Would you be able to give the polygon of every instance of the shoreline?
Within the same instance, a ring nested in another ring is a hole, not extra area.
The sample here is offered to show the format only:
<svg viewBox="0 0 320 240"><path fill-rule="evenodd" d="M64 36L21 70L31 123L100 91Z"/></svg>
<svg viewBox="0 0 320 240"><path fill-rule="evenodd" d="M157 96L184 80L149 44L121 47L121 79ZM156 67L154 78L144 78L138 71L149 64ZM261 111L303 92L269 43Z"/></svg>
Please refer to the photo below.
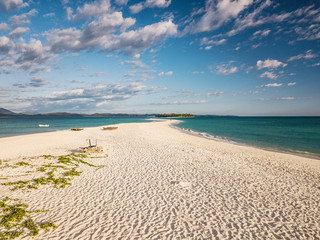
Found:
<svg viewBox="0 0 320 240"><path fill-rule="evenodd" d="M148 123L148 121L153 122L165 122L167 121L171 123L170 125L173 129L176 129L181 132L187 134L218 142L222 142L234 145L250 147L271 152L287 154L295 156L303 157L318 160L320 160L320 155L315 154L307 152L302 152L291 150L293 151L275 148L259 146L241 142L237 142L229 139L212 135L205 132L198 132L191 129L187 129L176 126L183 120L178 120L174 118L168 118L164 119L158 118L153 119L151 118L146 118L147 121L143 123ZM67 131L70 131L70 127L65 129L62 129L43 132L39 132L31 133L21 134L6 136L0 136L0 140L2 139L16 137L20 137L32 135L51 133ZM132 123L115 123L113 124L108 124L99 126L83 127L84 129L97 128L101 128L104 126L109 125L128 124ZM172 124L171 121L175 121ZM136 122L131 122L134 123Z"/></svg>
<svg viewBox="0 0 320 240"><path fill-rule="evenodd" d="M227 143L240 146L250 147L271 152L281 153L286 154L297 156L304 157L317 160L320 160L320 155L309 153L300 152L292 150L293 151L287 150L283 150L275 148L269 147L264 147L256 145L247 144L247 143L238 142L224 138L211 135L205 132L198 132L191 129L187 129L179 127L176 125L180 123L178 122L171 125L170 124L171 127L180 131L186 134L190 134L190 135L199 137L214 141Z"/></svg>

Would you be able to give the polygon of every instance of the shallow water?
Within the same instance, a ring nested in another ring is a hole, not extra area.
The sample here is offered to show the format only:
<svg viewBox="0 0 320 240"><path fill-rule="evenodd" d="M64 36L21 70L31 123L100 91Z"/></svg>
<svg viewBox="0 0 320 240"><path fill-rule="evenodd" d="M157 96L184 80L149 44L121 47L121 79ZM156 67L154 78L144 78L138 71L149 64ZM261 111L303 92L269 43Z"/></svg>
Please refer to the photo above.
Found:
<svg viewBox="0 0 320 240"><path fill-rule="evenodd" d="M182 122L176 126L181 128L190 129L197 132L210 134L210 135L221 138L225 138L232 141L270 149L315 155L320 156L320 117L199 117L195 118L181 118Z"/></svg>

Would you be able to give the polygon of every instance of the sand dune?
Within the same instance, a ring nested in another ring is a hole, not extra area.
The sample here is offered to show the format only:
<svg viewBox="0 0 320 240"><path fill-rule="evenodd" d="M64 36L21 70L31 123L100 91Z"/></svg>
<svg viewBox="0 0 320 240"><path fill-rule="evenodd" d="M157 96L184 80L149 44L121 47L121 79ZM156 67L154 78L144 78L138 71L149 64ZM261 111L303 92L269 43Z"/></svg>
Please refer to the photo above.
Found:
<svg viewBox="0 0 320 240"><path fill-rule="evenodd" d="M28 157L46 154L56 155L67 154L87 144L86 139L98 139L98 144L102 146L108 157L92 160L107 166L98 170L85 166L81 166L82 175L74 179L71 186L61 189L55 189L49 186L45 186L27 193L9 191L8 187L0 186L0 196L18 197L28 203L31 209L50 209L48 213L37 215L37 221L53 220L59 228L47 233L42 233L37 239L198 239L320 239L319 207L320 191L320 161L286 154L266 151L259 149L211 140L186 134L168 126L175 121L162 122L119 124L116 131L102 131L102 128L87 128L80 132L65 131L4 138L0 139L0 159L8 159L13 162L25 157L31 161ZM9 174L5 169L0 169L0 177Z"/></svg>

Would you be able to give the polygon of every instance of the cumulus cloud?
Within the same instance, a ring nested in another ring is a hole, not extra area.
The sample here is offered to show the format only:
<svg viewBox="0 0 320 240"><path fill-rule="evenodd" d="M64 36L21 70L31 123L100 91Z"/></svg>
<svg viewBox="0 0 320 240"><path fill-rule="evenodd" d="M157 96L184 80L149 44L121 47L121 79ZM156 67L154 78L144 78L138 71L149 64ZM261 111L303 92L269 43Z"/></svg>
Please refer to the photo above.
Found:
<svg viewBox="0 0 320 240"><path fill-rule="evenodd" d="M73 107L81 105L85 108L88 105L92 109L93 106L101 106L112 102L119 101L123 101L134 97L140 95L146 95L156 93L163 90L157 87L147 86L142 85L138 83L133 83L126 85L115 83L112 84L100 85L95 86L56 92L43 96L29 97L20 97L18 100L22 102L30 102L34 107L52 106L59 105L61 109L65 106L71 106Z"/></svg>
<svg viewBox="0 0 320 240"><path fill-rule="evenodd" d="M168 7L171 3L171 0L146 0L145 2L141 2L133 5L129 7L130 11L134 14L138 13L144 9L147 8L164 8Z"/></svg>
<svg viewBox="0 0 320 240"><path fill-rule="evenodd" d="M134 14L138 13L144 9L144 7L143 3L138 3L136 4L129 7L129 8L132 14Z"/></svg>
<svg viewBox="0 0 320 240"><path fill-rule="evenodd" d="M262 60L258 60L256 65L258 70L265 68L274 69L272 68L285 67L288 65L285 63L281 62L277 60L269 59L267 59L263 61Z"/></svg>
<svg viewBox="0 0 320 240"><path fill-rule="evenodd" d="M27 71L31 73L41 72L42 71L49 72L50 68L46 66L40 66L45 63L55 56L49 52L49 49L43 46L40 40L32 39L27 43L22 41L15 43L7 37L3 36L4 37L0 37L0 52L6 54L3 59L2 64L0 71L8 73L11 73L13 69Z"/></svg>
<svg viewBox="0 0 320 240"><path fill-rule="evenodd" d="M159 22L154 24L148 25L140 29L123 32L120 34L114 34L115 29L116 27L125 28L133 24L135 20L131 18L123 18L121 12L116 12L107 16L103 16L92 22L82 31L76 28L62 29L64 30L55 29L48 33L47 42L53 52L58 53L65 51L74 51L98 49L101 51L110 52L119 50L127 54L134 54L142 50L144 50L161 41L169 37L177 34L177 26L171 20Z"/></svg>
<svg viewBox="0 0 320 240"><path fill-rule="evenodd" d="M108 12L110 8L110 0L101 0L99 1L94 1L90 3L85 3L82 7L78 7L75 14L71 18L75 20L84 19L85 19L102 14Z"/></svg>
<svg viewBox="0 0 320 240"><path fill-rule="evenodd" d="M22 35L28 31L29 31L29 28L22 27L18 27L16 28L12 31L9 33L9 36L12 38L16 38Z"/></svg>
<svg viewBox="0 0 320 240"><path fill-rule="evenodd" d="M229 63L227 64L222 64L216 67L215 71L213 71L217 74L226 75L232 74L238 72L238 67L234 66L233 66ZM211 71L212 69L212 67L208 67L210 68Z"/></svg>
<svg viewBox="0 0 320 240"><path fill-rule="evenodd" d="M170 76L174 74L172 73L174 72L170 71L166 73L164 72L162 72L158 73L158 76Z"/></svg>
<svg viewBox="0 0 320 240"><path fill-rule="evenodd" d="M22 0L0 0L0 8L2 11L6 13L7 12L14 11L24 7L28 6L28 3L27 3Z"/></svg>
<svg viewBox="0 0 320 240"><path fill-rule="evenodd" d="M312 54L312 50L307 50L305 54L301 54L294 56L291 57L287 60L290 61L291 61L303 59L311 59L317 57L317 55L313 53Z"/></svg>
<svg viewBox="0 0 320 240"><path fill-rule="evenodd" d="M0 39L0 53L8 53L10 50L14 45L14 44L10 39L5 36L1 36Z"/></svg>
<svg viewBox="0 0 320 240"><path fill-rule="evenodd" d="M20 15L15 15L9 18L9 22L10 22L12 27L14 28L20 26L20 25L29 24L30 22L30 18L34 16L38 13L38 11L34 9L33 9L28 12Z"/></svg>
<svg viewBox="0 0 320 240"><path fill-rule="evenodd" d="M40 40L32 39L31 39L29 43L18 43L17 42L16 47L18 50L18 56L15 63L19 64L19 68L23 68L21 69L27 70L31 69L35 65L44 63L52 57L52 56L48 51L42 44Z"/></svg>
<svg viewBox="0 0 320 240"><path fill-rule="evenodd" d="M280 76L277 75L273 72L265 71L267 72L262 73L260 76L260 78L266 78L274 80L275 80Z"/></svg>
<svg viewBox="0 0 320 240"><path fill-rule="evenodd" d="M292 86L296 85L296 82L292 82L287 84L288 86Z"/></svg>
<svg viewBox="0 0 320 240"><path fill-rule="evenodd" d="M259 86L262 87L280 87L284 84L280 83L270 83L268 84Z"/></svg>
<svg viewBox="0 0 320 240"><path fill-rule="evenodd" d="M9 29L9 28L8 24L4 23L0 23L0 31L5 31Z"/></svg>
<svg viewBox="0 0 320 240"><path fill-rule="evenodd" d="M234 0L236 1L226 0L215 1L213 0L207 0L205 6L204 15L197 21L193 21L189 27L191 31L195 33L199 32L203 32L210 31L217 29L226 23L235 18L244 10L250 6L253 2L253 0Z"/></svg>

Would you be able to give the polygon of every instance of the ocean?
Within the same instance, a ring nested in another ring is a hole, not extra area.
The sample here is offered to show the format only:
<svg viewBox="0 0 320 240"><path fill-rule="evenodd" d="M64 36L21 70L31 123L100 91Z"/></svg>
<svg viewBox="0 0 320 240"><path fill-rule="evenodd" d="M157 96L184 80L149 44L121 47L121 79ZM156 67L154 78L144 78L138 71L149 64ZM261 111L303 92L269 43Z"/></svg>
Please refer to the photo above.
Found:
<svg viewBox="0 0 320 240"><path fill-rule="evenodd" d="M205 136L214 138L224 139L235 142L264 148L272 150L289 152L302 154L306 154L320 157L320 117L197 117L195 118L179 118L182 122L176 126L197 132L198 132Z"/></svg>
<svg viewBox="0 0 320 240"><path fill-rule="evenodd" d="M11 136L29 134L47 132L70 129L71 128L77 128L92 127L108 125L113 124L123 123L144 122L148 122L147 118L140 118L136 117L134 118L45 118L33 119L25 118L27 119L13 118L0 118L0 137L4 137ZM49 127L39 127L39 124L46 125L48 123Z"/></svg>
<svg viewBox="0 0 320 240"><path fill-rule="evenodd" d="M198 117L194 118L175 118L182 121L177 127L197 132L206 137L212 138L225 139L229 141L260 147L272 150L312 155L320 158L320 117ZM52 118L30 119L10 119L0 118L0 137L55 131L79 127L92 127L99 126L122 123L147 122L149 118ZM38 124L48 124L51 126L40 128Z"/></svg>

